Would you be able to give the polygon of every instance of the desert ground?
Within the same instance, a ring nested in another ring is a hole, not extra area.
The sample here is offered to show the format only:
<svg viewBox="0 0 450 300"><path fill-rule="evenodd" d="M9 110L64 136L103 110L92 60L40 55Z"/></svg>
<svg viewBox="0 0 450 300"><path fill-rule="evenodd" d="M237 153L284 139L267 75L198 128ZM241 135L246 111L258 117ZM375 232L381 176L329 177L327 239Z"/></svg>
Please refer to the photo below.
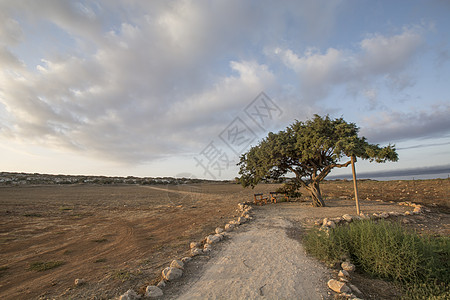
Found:
<svg viewBox="0 0 450 300"><path fill-rule="evenodd" d="M161 269L169 264L172 259L187 256L190 241L200 241L217 227L237 217L236 204L252 200L254 193L266 193L277 190L279 184L262 184L253 189L244 189L237 184L164 185L147 186L135 185L87 185L0 186L0 299L108 299L116 297L130 288L141 291L149 284L156 283L159 279ZM415 216L407 225L416 230L434 234L449 235L450 183L448 179L437 180L393 181L386 182L370 181L359 182L362 211L378 210L377 204L405 209L389 201L411 201L424 204L433 210L426 216ZM302 217L294 220L297 227L310 226L315 218L337 209L336 213L354 213L351 181L328 181L321 186L328 208L311 208L305 192L300 199L293 199L303 210ZM271 207L285 207L294 203L281 203L264 206L258 213L269 214ZM76 278L86 279L86 284L79 286L73 285ZM41 266L55 266L38 270L39 262Z"/></svg>

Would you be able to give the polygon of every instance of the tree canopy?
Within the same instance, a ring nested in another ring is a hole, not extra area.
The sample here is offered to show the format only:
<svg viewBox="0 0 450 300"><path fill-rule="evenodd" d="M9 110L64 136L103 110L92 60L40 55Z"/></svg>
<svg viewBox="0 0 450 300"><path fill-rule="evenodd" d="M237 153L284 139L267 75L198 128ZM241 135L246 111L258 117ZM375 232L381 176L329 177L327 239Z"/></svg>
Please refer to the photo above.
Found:
<svg viewBox="0 0 450 300"><path fill-rule="evenodd" d="M304 187L310 192L314 206L325 206L318 184L335 168L347 167L351 161L341 162L343 158L357 157L363 159L380 163L388 161L397 161L398 157L393 144L384 147L374 144L369 144L364 137L358 137L359 128L353 123L347 123L343 118L331 119L327 116L314 115L313 119L303 122L297 120L283 131L276 133L271 133L258 144L242 155L238 164L240 168L240 181L243 186L254 186L263 180L270 179L278 179L289 172L295 174L294 183L299 187Z"/></svg>

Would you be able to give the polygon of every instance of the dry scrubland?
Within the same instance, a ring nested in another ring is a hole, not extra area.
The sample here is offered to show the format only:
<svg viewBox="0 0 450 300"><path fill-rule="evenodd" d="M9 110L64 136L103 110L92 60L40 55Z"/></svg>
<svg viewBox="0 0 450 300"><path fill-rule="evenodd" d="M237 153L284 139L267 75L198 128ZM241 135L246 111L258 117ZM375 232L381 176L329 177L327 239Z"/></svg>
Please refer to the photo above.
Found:
<svg viewBox="0 0 450 300"><path fill-rule="evenodd" d="M90 298L96 295L98 299L114 297L132 287L136 290L156 281L160 271L174 258L184 256L188 251L188 242L200 240L218 226L222 226L236 215L236 203L252 200L253 193L275 191L279 185L261 185L253 189L245 189L233 184L200 184L202 185L154 186L126 185L84 185L0 187L0 299L40 298ZM359 182L361 199L395 201L415 201L435 208L430 216L408 224L419 230L448 235L450 181L446 179L440 180L392 181L388 182L366 181ZM329 204L334 199L352 198L352 181L331 181L322 184L322 191ZM78 287L73 286L76 278L86 279L87 283ZM309 201L304 193L298 201Z"/></svg>

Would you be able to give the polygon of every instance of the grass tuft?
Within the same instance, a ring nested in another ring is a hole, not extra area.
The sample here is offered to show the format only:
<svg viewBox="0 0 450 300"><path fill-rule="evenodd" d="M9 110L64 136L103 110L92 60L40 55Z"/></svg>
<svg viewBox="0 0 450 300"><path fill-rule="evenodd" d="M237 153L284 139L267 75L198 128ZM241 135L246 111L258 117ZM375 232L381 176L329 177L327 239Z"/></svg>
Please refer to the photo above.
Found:
<svg viewBox="0 0 450 300"><path fill-rule="evenodd" d="M305 249L311 254L321 260L333 264L339 262L344 254L348 257L361 269L368 273L377 277L402 283L405 288L406 295L411 299L410 294L419 289L425 294L431 297L439 297L444 294L448 296L448 288L446 292L442 287L450 285L450 237L440 237L420 236L403 228L400 224L388 222L383 220L376 222L372 220L365 220L351 223L347 226L339 226L327 233L313 229L304 238Z"/></svg>
<svg viewBox="0 0 450 300"><path fill-rule="evenodd" d="M60 261L50 261L46 262L38 261L39 262L34 262L30 264L29 269L30 270L36 271L40 272L48 270L53 269L60 266L64 264L66 262Z"/></svg>

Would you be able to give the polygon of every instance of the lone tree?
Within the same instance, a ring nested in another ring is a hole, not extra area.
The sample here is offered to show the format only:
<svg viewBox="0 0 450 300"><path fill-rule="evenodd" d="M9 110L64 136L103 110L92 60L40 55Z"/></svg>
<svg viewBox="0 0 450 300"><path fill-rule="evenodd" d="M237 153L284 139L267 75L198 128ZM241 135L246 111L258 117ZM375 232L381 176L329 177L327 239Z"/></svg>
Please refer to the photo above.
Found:
<svg viewBox="0 0 450 300"><path fill-rule="evenodd" d="M388 161L398 161L398 156L393 145L389 145L383 148L373 144L369 144L364 137L358 137L359 128L353 123L348 123L342 118L332 120L328 116L322 117L315 114L313 119L305 122L297 121L279 133L271 133L257 145L241 156L240 161L239 181L245 187L255 187L260 181L270 179L278 179L282 176L291 172L295 174L294 185L298 188L303 187L310 192L314 206L325 206L320 190L319 184L330 172L334 168L346 167L352 162L339 163L342 158L352 156L381 163Z"/></svg>

